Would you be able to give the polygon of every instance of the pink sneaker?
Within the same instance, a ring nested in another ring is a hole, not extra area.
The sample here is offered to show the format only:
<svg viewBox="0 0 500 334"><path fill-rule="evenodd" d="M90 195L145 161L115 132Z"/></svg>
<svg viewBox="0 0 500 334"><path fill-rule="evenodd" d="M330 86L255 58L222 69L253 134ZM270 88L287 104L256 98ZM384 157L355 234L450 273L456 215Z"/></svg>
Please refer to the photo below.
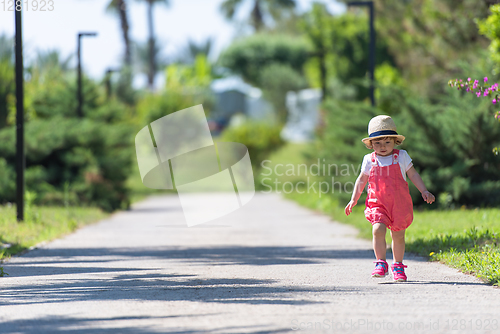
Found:
<svg viewBox="0 0 500 334"><path fill-rule="evenodd" d="M404 268L408 267L407 266L400 262L399 263L395 263L391 265L391 269L393 273L394 280L398 282L404 282L407 280L407 276L405 275Z"/></svg>
<svg viewBox="0 0 500 334"><path fill-rule="evenodd" d="M372 277L385 277L388 273L388 263L384 260L380 260L382 259L373 262L377 264L376 265L374 270L372 273Z"/></svg>

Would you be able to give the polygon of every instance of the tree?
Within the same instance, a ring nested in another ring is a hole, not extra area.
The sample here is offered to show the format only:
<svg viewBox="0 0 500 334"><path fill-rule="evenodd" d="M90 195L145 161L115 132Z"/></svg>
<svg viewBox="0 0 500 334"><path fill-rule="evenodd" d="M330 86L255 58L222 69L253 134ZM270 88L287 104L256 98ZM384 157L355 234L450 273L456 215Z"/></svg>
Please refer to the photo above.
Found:
<svg viewBox="0 0 500 334"><path fill-rule="evenodd" d="M179 57L179 63L193 64L198 56L201 55L208 58L212 48L213 44L212 38L208 38L203 42L197 43L193 40L189 39L186 47Z"/></svg>
<svg viewBox="0 0 500 334"><path fill-rule="evenodd" d="M0 129L6 125L8 112L8 100L9 96L13 96L15 92L14 51L14 40L3 33L0 37Z"/></svg>
<svg viewBox="0 0 500 334"><path fill-rule="evenodd" d="M303 68L309 57L310 52L312 48L306 39L302 37L298 38L293 36L256 34L233 43L225 50L221 54L219 58L219 63L222 67L226 67L234 73L240 75L248 83L258 87L262 87L261 74L263 68L270 65L277 64L288 66L297 72L302 73Z"/></svg>
<svg viewBox="0 0 500 334"><path fill-rule="evenodd" d="M135 98L132 86L133 77L132 64L132 42L129 35L129 20L127 12L127 4L125 0L111 0L107 8L108 12L119 15L123 41L125 46L124 61L125 66L120 70L120 77L118 81L117 94L120 100L121 100L128 104L132 104Z"/></svg>
<svg viewBox="0 0 500 334"><path fill-rule="evenodd" d="M260 31L265 26L264 17L268 15L272 17L274 20L278 20L285 14L294 10L296 6L296 0L253 0L253 8L251 14L251 25L254 27L255 31ZM229 20L233 20L237 10L244 2L244 0L226 0L222 3L220 8L225 17Z"/></svg>
<svg viewBox="0 0 500 334"><path fill-rule="evenodd" d="M235 42L220 55L219 62L220 66L228 68L232 72L239 75L248 83L262 89L267 99L273 104L280 122L285 122L287 117L286 100L286 92L294 91L308 87L303 72L304 67L310 55L311 47L305 38L283 35L256 34L247 38Z"/></svg>
<svg viewBox="0 0 500 334"><path fill-rule="evenodd" d="M324 4L315 3L310 11L304 14L300 25L313 46L312 58L308 65L313 65L308 70L314 70L315 78L313 86L322 88L323 97L339 96L333 90L333 82L339 82L345 86L349 86L356 91L357 99L362 100L370 96L366 81L368 69L369 49L369 43L368 22L365 12L360 15L349 13L338 16L331 15ZM377 65L385 63L395 66L393 57L389 54L385 38L378 38L376 45L376 61ZM328 82L331 87L326 87Z"/></svg>
<svg viewBox="0 0 500 334"><path fill-rule="evenodd" d="M72 59L71 55L64 59L62 57L59 50L53 49L54 50L41 51L37 51L37 55L31 67L35 67L41 71L48 70L52 68L57 68L63 72L67 72L71 70L70 63Z"/></svg>
<svg viewBox="0 0 500 334"><path fill-rule="evenodd" d="M481 20L477 20L478 27L480 33L488 38L491 42L489 47L490 57L495 64L494 74L498 74L500 71L500 5L495 5L490 8L491 14L487 19Z"/></svg>
<svg viewBox="0 0 500 334"><path fill-rule="evenodd" d="M457 61L478 62L477 52L487 47L487 39L480 35L474 21L488 17L488 7L492 1L488 0L414 0L410 1L375 1L377 42L381 39L385 40L392 55L405 80L412 83L415 95L438 96L448 89L443 83L443 77L445 82L451 77L455 77L460 71Z"/></svg>
<svg viewBox="0 0 500 334"><path fill-rule="evenodd" d="M122 33L123 40L125 45L125 52L124 61L127 66L131 66L132 62L131 51L131 46L129 34L129 21L127 13L127 8L125 0L112 0L107 7L107 11L114 14L119 14L120 22Z"/></svg>
<svg viewBox="0 0 500 334"><path fill-rule="evenodd" d="M156 60L157 50L156 41L154 33L154 23L153 14L154 4L159 3L167 6L170 4L169 0L137 0L139 1L146 2L148 7L147 11L148 29L148 35L149 33L148 42L149 69L148 74L148 84L151 91L154 87L155 76L157 72L157 65Z"/></svg>
<svg viewBox="0 0 500 334"><path fill-rule="evenodd" d="M327 63L326 61L328 54L332 52L332 43L331 39L332 17L328 12L324 4L314 3L311 11L305 14L300 24L315 48L314 55L318 57L322 96L323 101L327 95Z"/></svg>
<svg viewBox="0 0 500 334"><path fill-rule="evenodd" d="M145 73L149 77L151 66L150 68L151 53L150 46L149 42L140 43L134 42L133 44L134 56L134 60L135 70L141 73ZM164 68L168 63L166 59L160 57L162 46L160 43L155 42L154 45L153 57L155 60L155 76L159 70Z"/></svg>

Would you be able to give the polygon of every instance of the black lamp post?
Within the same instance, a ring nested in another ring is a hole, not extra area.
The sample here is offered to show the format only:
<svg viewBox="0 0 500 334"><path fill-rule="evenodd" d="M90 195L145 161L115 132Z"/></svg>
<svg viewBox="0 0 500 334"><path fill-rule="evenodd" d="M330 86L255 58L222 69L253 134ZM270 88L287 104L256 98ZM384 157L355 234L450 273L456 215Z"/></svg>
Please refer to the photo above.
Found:
<svg viewBox="0 0 500 334"><path fill-rule="evenodd" d="M78 117L83 117L83 113L82 108L83 104L82 85L81 61L81 37L84 36L97 36L97 33L89 32L91 33L78 33L77 49L78 63L78 68L77 89L77 98L78 102L77 113Z"/></svg>
<svg viewBox="0 0 500 334"><path fill-rule="evenodd" d="M114 69L108 68L106 71L105 81L106 87L107 98L109 99L111 96L111 75L113 72L117 72L121 71L118 69Z"/></svg>
<svg viewBox="0 0 500 334"><path fill-rule="evenodd" d="M16 99L16 197L17 219L19 221L24 221L24 198L25 182L24 178L25 164L24 141L24 114L23 69L22 27L22 10L15 10L15 67Z"/></svg>
<svg viewBox="0 0 500 334"><path fill-rule="evenodd" d="M375 106L374 89L374 84L375 80L374 76L375 64L375 45L376 41L375 41L374 18L374 6L373 1L355 1L347 3L348 6L368 6L370 15L370 19L369 23L370 33L369 58L369 67L371 83L370 86L370 95L372 106Z"/></svg>

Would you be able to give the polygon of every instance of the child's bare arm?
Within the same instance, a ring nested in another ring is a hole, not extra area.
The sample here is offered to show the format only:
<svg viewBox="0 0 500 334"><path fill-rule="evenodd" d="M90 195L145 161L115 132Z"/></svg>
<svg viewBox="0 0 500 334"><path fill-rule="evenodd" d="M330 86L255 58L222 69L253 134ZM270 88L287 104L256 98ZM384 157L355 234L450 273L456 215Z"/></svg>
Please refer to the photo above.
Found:
<svg viewBox="0 0 500 334"><path fill-rule="evenodd" d="M369 176L363 173L360 173L355 183L353 193L350 201L345 208L345 212L347 216L348 215L352 212L352 208L356 205L358 200L362 193L368 181Z"/></svg>
<svg viewBox="0 0 500 334"><path fill-rule="evenodd" d="M425 201L429 204L433 203L435 200L435 196L427 190L427 189L424 184L422 179L418 173L413 166L407 171L407 174L410 179L417 188L421 193L424 200Z"/></svg>

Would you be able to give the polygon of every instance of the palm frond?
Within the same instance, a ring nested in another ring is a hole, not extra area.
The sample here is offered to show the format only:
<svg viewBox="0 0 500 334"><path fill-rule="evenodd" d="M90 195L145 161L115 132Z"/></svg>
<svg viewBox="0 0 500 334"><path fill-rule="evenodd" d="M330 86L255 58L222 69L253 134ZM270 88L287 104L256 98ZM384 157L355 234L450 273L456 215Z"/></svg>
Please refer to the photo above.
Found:
<svg viewBox="0 0 500 334"><path fill-rule="evenodd" d="M221 4L220 9L223 15L229 20L233 19L234 16L236 11L243 1L241 0L226 0Z"/></svg>
<svg viewBox="0 0 500 334"><path fill-rule="evenodd" d="M55 49L50 50L45 50L47 51L38 50L34 63L35 67L43 71L52 68L60 68L64 72L70 70L70 63L72 59L71 55L63 59L59 50Z"/></svg>

